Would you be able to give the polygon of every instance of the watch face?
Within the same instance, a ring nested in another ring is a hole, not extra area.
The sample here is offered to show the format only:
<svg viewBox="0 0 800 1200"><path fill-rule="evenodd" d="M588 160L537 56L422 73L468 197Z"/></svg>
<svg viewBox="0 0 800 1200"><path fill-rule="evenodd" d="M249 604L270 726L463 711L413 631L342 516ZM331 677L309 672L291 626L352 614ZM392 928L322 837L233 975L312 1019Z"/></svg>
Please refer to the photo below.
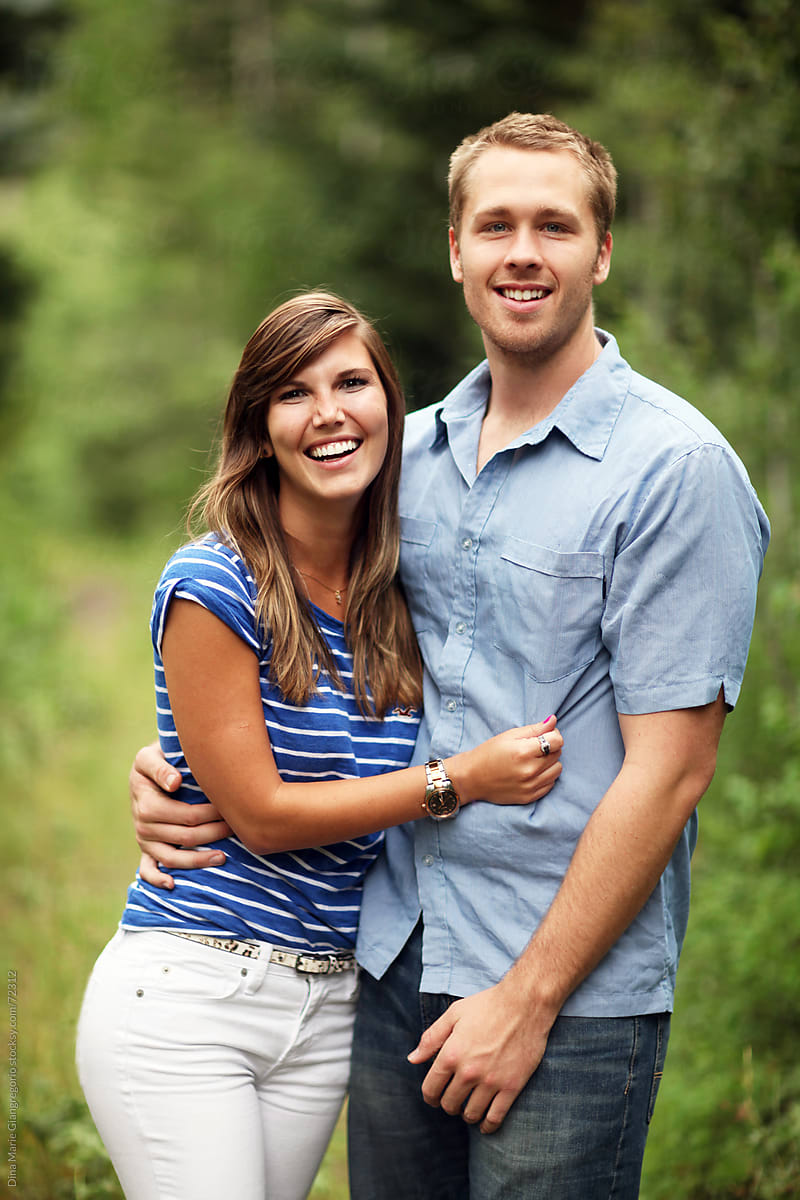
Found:
<svg viewBox="0 0 800 1200"><path fill-rule="evenodd" d="M431 789L427 799L428 811L432 817L439 818L451 816L457 811L459 804L456 792L450 787Z"/></svg>

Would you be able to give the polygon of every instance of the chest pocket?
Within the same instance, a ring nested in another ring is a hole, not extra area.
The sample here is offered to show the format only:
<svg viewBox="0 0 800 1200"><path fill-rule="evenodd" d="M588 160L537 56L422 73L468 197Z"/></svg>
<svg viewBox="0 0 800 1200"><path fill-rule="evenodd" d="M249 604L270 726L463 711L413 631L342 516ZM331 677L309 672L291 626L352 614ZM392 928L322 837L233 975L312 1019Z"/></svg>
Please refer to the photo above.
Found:
<svg viewBox="0 0 800 1200"><path fill-rule="evenodd" d="M596 552L560 552L509 537L502 542L492 582L493 608L493 639L495 647L513 659L538 683L553 682L587 666L596 657L601 645L601 622L603 607L603 555Z"/></svg>
<svg viewBox="0 0 800 1200"><path fill-rule="evenodd" d="M413 623L418 636L432 627L433 617L429 597L432 589L429 573L429 560L432 544L437 527L436 523L422 519L400 516L400 571Z"/></svg>

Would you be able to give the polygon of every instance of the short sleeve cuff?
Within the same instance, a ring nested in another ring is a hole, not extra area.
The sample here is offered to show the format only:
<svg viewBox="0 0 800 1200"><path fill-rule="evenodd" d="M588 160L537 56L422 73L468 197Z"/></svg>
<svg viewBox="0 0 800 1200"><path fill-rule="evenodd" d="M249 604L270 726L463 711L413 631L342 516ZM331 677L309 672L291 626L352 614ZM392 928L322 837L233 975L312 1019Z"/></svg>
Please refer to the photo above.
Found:
<svg viewBox="0 0 800 1200"><path fill-rule="evenodd" d="M257 634L252 595L248 586L248 579L240 563L223 547L200 544L184 548L176 553L167 565L155 593L151 624L153 645L160 657L167 613L174 598L189 600L205 608L225 624L258 655L262 647Z"/></svg>
<svg viewBox="0 0 800 1200"><path fill-rule="evenodd" d="M642 688L620 687L615 685L616 708L618 712L628 715L641 715L653 712L662 712L703 706L714 702L722 688L725 704L731 709L735 706L742 682L729 677L716 676L664 685Z"/></svg>

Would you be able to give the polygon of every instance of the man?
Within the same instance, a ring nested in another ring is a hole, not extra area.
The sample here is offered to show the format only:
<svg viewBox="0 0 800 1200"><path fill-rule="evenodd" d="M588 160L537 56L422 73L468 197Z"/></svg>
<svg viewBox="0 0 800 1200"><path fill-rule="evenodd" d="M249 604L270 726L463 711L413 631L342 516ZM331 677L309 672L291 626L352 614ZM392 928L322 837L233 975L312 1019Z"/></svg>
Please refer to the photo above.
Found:
<svg viewBox="0 0 800 1200"><path fill-rule="evenodd" d="M450 269L483 336L486 359L441 403L408 419L401 503L403 534L401 570L425 663L425 713L415 761L443 758L504 728L556 712L565 739L562 775L550 795L534 808L491 811L476 803L449 820L425 821L388 831L386 856L368 877L358 945L364 976L354 1044L350 1107L351 1185L354 1200L636 1197L648 1124L664 1062L678 956L686 927L696 806L712 778L724 715L736 702L745 664L768 526L743 467L721 435L692 407L631 370L611 337L593 327L592 295L610 271L616 175L605 149L552 117L513 114L462 143L450 162ZM161 842L183 836L166 824ZM140 818L140 840L156 830Z"/></svg>

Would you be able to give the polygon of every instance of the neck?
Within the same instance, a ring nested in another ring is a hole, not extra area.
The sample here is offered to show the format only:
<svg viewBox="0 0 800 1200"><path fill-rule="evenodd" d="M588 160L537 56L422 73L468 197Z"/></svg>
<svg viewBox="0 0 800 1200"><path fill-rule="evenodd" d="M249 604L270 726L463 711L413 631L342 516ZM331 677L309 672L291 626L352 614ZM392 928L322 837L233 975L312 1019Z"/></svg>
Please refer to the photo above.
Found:
<svg viewBox="0 0 800 1200"><path fill-rule="evenodd" d="M340 620L344 619L347 609L351 552L358 524L355 519L342 520L335 510L313 515L303 513L295 509L288 511L281 507L282 524L292 566L301 590L314 605Z"/></svg>
<svg viewBox="0 0 800 1200"><path fill-rule="evenodd" d="M292 564L301 573L311 573L324 583L328 583L335 588L346 586L349 573L350 552L352 547L352 540L345 545L340 545L324 540L313 539L309 541L285 529L284 532Z"/></svg>
<svg viewBox="0 0 800 1200"><path fill-rule="evenodd" d="M508 352L484 339L491 379L491 391L482 428L478 454L478 470L496 453L520 435L549 416L574 384L602 352L592 326L553 355L539 360L535 352L529 355Z"/></svg>
<svg viewBox="0 0 800 1200"><path fill-rule="evenodd" d="M359 525L358 513L340 514L334 505L310 514L292 507L289 511L278 500L281 523L293 563L298 569L310 571L327 581L329 577L334 578L338 587L348 574L351 552Z"/></svg>

